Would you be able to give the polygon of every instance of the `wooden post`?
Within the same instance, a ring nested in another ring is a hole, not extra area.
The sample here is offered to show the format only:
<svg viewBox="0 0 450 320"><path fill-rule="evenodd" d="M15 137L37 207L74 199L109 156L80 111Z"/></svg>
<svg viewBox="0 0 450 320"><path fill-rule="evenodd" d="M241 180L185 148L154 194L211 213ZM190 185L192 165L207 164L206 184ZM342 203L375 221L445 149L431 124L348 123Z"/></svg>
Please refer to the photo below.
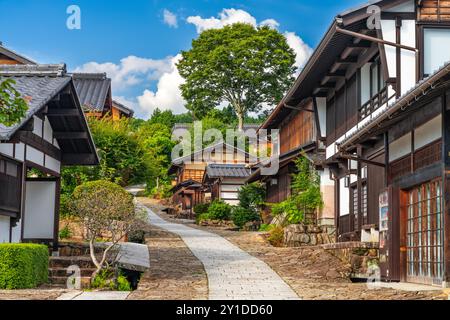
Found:
<svg viewBox="0 0 450 320"><path fill-rule="evenodd" d="M442 109L442 127L443 133L442 156L444 166L443 175L443 186L442 190L443 200L443 204L444 234L444 281L448 284L450 281L450 111L447 107L446 95L444 95L444 101Z"/></svg>

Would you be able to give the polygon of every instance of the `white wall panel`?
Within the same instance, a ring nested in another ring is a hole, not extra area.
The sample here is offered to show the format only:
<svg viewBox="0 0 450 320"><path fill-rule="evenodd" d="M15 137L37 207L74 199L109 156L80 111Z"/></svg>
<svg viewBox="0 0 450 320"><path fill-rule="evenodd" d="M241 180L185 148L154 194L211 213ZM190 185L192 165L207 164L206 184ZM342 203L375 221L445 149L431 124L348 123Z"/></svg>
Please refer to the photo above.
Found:
<svg viewBox="0 0 450 320"><path fill-rule="evenodd" d="M27 145L26 148L26 159L36 164L43 166L44 164L44 153L34 148Z"/></svg>
<svg viewBox="0 0 450 320"><path fill-rule="evenodd" d="M414 141L415 150L416 150L442 137L442 117L441 115L431 120L423 125L419 127L415 130Z"/></svg>
<svg viewBox="0 0 450 320"><path fill-rule="evenodd" d="M47 142L52 143L53 141L53 130L49 121L47 117L45 117L44 128L44 138Z"/></svg>
<svg viewBox="0 0 450 320"><path fill-rule="evenodd" d="M42 131L43 121L39 118L35 116L34 117L34 126L33 133L38 136L41 137L42 137L43 132Z"/></svg>
<svg viewBox="0 0 450 320"><path fill-rule="evenodd" d="M381 26L383 35L383 39L388 41L395 42L396 40L396 35L395 20L381 20ZM391 46L385 46L385 50L389 74L389 77L396 78L396 48Z"/></svg>
<svg viewBox="0 0 450 320"><path fill-rule="evenodd" d="M416 82L416 60L415 53L411 51L405 50L401 50L401 94L405 93L410 89L415 86ZM416 48L416 25L414 20L402 20L401 37L401 44Z"/></svg>
<svg viewBox="0 0 450 320"><path fill-rule="evenodd" d="M47 155L45 155L45 167L49 169L58 173L60 173L61 164L60 161L57 160Z"/></svg>
<svg viewBox="0 0 450 320"><path fill-rule="evenodd" d="M12 228L12 237L11 242L14 243L20 243L21 241L21 237L22 221L20 220L15 227Z"/></svg>
<svg viewBox="0 0 450 320"><path fill-rule="evenodd" d="M24 161L25 159L25 145L22 143L17 143L15 146L15 159L19 160L20 161Z"/></svg>
<svg viewBox="0 0 450 320"><path fill-rule="evenodd" d="M319 117L319 122L320 126L321 134L322 137L326 137L326 98L316 98L318 111Z"/></svg>
<svg viewBox="0 0 450 320"><path fill-rule="evenodd" d="M0 216L0 243L9 243L10 239L10 217Z"/></svg>
<svg viewBox="0 0 450 320"><path fill-rule="evenodd" d="M339 186L339 209L340 216L344 216L350 214L349 205L349 189L345 186L345 182L346 178L341 178L339 181L340 185Z"/></svg>
<svg viewBox="0 0 450 320"><path fill-rule="evenodd" d="M411 151L412 146L411 133L409 133L392 142L389 146L389 161L391 162L409 154L412 150Z"/></svg>
<svg viewBox="0 0 450 320"><path fill-rule="evenodd" d="M28 181L26 184L25 208L24 221L24 239L53 239L54 227L55 204L56 182L42 182Z"/></svg>
<svg viewBox="0 0 450 320"><path fill-rule="evenodd" d="M0 153L1 153L10 157L14 157L13 156L14 145L9 143L0 143Z"/></svg>

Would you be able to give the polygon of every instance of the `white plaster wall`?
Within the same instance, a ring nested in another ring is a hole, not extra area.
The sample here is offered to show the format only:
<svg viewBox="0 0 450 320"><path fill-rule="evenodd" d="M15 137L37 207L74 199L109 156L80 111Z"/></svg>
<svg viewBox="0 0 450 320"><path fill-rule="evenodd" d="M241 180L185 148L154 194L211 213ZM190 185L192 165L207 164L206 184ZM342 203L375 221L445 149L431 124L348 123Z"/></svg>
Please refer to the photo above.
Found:
<svg viewBox="0 0 450 320"><path fill-rule="evenodd" d="M316 98L318 111L320 128L321 130L321 136L324 137L326 136L326 98L320 97L321 98Z"/></svg>
<svg viewBox="0 0 450 320"><path fill-rule="evenodd" d="M412 144L411 137L411 133L409 133L390 143L389 148L389 161L391 162L409 154L412 150L411 149L411 142Z"/></svg>
<svg viewBox="0 0 450 320"><path fill-rule="evenodd" d="M33 133L39 136L40 137L42 137L42 129L43 121L39 118L35 116L34 117L34 126Z"/></svg>
<svg viewBox="0 0 450 320"><path fill-rule="evenodd" d="M396 35L395 20L381 20L381 26L383 35L383 39L392 42L396 42ZM386 58L388 67L389 77L396 78L396 48L391 46L385 46Z"/></svg>
<svg viewBox="0 0 450 320"><path fill-rule="evenodd" d="M36 182L28 181L26 184L25 208L24 221L24 239L53 239L54 226L56 182Z"/></svg>
<svg viewBox="0 0 450 320"><path fill-rule="evenodd" d="M401 50L401 94L405 93L410 89L415 86L416 82L416 60L415 53L411 51L405 50ZM416 25L414 20L402 20L401 37L401 43L408 46L416 48Z"/></svg>
<svg viewBox="0 0 450 320"><path fill-rule="evenodd" d="M36 164L43 166L44 164L44 153L28 145L26 147L26 159Z"/></svg>
<svg viewBox="0 0 450 320"><path fill-rule="evenodd" d="M14 243L20 243L21 241L21 237L22 221L20 220L15 227L12 228L12 237L11 242Z"/></svg>
<svg viewBox="0 0 450 320"><path fill-rule="evenodd" d="M13 152L14 148L13 144L7 143L0 143L0 153L1 153L10 157L13 157Z"/></svg>
<svg viewBox="0 0 450 320"><path fill-rule="evenodd" d="M361 103L362 105L368 101L371 98L370 93L370 85L371 81L370 76L370 63L366 63L361 69Z"/></svg>
<svg viewBox="0 0 450 320"><path fill-rule="evenodd" d="M50 123L47 117L45 117L44 128L44 138L47 142L52 143L53 141L53 131Z"/></svg>
<svg viewBox="0 0 450 320"><path fill-rule="evenodd" d="M58 173L60 173L61 164L60 161L57 160L47 155L45 155L45 167L49 169Z"/></svg>
<svg viewBox="0 0 450 320"><path fill-rule="evenodd" d="M19 143L15 145L15 158L20 161L24 161L25 159L25 145L23 143Z"/></svg>
<svg viewBox="0 0 450 320"><path fill-rule="evenodd" d="M9 239L10 227L10 217L0 216L0 243L9 243L10 237Z"/></svg>
<svg viewBox="0 0 450 320"><path fill-rule="evenodd" d="M414 141L414 146L416 150L442 137L442 117L441 115L431 120L423 125L419 127L415 130Z"/></svg>
<svg viewBox="0 0 450 320"><path fill-rule="evenodd" d="M340 216L344 216L349 214L350 213L349 206L349 199L350 193L349 195L349 190L345 185L345 179L347 178L341 178L339 181L340 184L339 189L339 210Z"/></svg>

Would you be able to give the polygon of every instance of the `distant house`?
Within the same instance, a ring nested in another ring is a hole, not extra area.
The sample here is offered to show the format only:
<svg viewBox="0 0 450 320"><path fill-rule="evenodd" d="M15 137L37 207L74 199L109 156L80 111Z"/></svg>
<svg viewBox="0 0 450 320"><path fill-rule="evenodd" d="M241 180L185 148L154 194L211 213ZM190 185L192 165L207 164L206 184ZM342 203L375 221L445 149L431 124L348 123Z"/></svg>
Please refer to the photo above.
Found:
<svg viewBox="0 0 450 320"><path fill-rule="evenodd" d="M37 63L33 61L3 46L3 45L0 41L0 65L34 65Z"/></svg>
<svg viewBox="0 0 450 320"><path fill-rule="evenodd" d="M61 179L61 166L80 165L97 165L99 161L96 151L71 75L67 74L65 65L22 65L0 65L0 80L12 79L16 82L14 86L28 103L28 110L25 117L16 125L9 127L0 124L0 243L34 242L51 244L56 248L58 241L59 200Z"/></svg>
<svg viewBox="0 0 450 320"><path fill-rule="evenodd" d="M172 202L177 205L181 205L182 210L187 210L191 211L196 204L204 202L206 198L212 197L211 191L208 186L203 184L207 167L213 164L243 165L257 162L257 158L242 150L224 142L218 143L186 156L174 160L169 170L169 175L175 175L175 179L173 182L173 193Z"/></svg>
<svg viewBox="0 0 450 320"><path fill-rule="evenodd" d="M203 184L211 193L211 200L221 200L231 205L239 205L238 195L240 188L245 185L246 181L252 173L252 169L246 164L219 164L214 163L208 165L206 168L203 180Z"/></svg>
<svg viewBox="0 0 450 320"><path fill-rule="evenodd" d="M106 73L74 73L73 77L76 89L81 103L85 112L88 117L94 117L100 119L104 117L110 117L114 120L118 120L124 117L129 118L133 117L134 112L124 105L112 100L112 94L111 79L107 77Z"/></svg>

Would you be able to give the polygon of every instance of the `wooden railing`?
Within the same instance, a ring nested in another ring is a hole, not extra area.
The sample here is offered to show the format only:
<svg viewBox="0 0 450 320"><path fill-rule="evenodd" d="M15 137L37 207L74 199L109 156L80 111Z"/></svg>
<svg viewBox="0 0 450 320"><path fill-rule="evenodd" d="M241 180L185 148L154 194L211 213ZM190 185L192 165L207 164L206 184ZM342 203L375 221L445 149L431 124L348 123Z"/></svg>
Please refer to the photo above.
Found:
<svg viewBox="0 0 450 320"><path fill-rule="evenodd" d="M369 116L376 110L389 101L390 97L388 97L388 90L386 85L378 94L377 94L371 98L371 99L361 106L359 110L359 114L360 120L361 120Z"/></svg>

